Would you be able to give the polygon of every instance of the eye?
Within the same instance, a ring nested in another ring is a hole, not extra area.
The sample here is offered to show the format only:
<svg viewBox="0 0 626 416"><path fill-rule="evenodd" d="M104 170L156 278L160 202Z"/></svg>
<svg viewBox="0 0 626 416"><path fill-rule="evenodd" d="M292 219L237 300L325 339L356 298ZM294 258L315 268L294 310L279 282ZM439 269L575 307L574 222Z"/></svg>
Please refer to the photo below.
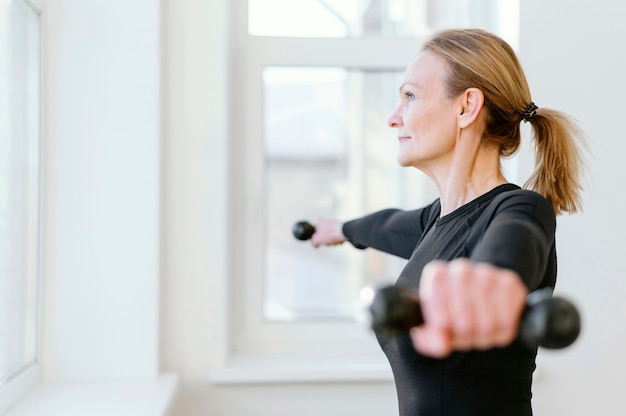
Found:
<svg viewBox="0 0 626 416"><path fill-rule="evenodd" d="M407 100L408 101L412 101L415 97L413 93L409 92L405 92L404 94Z"/></svg>

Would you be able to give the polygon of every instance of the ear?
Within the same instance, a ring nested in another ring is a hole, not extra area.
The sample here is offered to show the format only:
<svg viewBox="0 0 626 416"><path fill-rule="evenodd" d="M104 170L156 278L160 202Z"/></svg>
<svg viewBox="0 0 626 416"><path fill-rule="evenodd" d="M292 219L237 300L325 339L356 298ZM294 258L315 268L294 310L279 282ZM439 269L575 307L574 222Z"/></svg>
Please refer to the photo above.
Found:
<svg viewBox="0 0 626 416"><path fill-rule="evenodd" d="M481 90L477 88L468 88L459 98L459 105L460 109L458 117L459 127L466 128L475 121L476 121L483 107L484 101L484 96Z"/></svg>

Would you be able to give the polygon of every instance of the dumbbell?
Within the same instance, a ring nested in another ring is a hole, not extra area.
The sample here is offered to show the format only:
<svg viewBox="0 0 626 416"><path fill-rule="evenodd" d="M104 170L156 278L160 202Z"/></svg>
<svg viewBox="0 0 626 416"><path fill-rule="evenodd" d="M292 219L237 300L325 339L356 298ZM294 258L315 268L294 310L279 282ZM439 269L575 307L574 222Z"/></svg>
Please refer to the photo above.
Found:
<svg viewBox="0 0 626 416"><path fill-rule="evenodd" d="M581 327L580 315L576 307L566 299L552 296L552 290L548 288L533 292L528 295L525 309L523 313L518 331L518 340L529 348L533 349L539 346L548 349L557 349L564 348L572 344L578 337ZM394 336L408 333L410 328L421 325L424 321L420 306L419 299L415 290L392 285L382 287L376 291L369 308L372 316L371 328L378 333L388 336Z"/></svg>
<svg viewBox="0 0 626 416"><path fill-rule="evenodd" d="M314 226L309 222L307 221L299 221L294 224L292 232L295 238L299 240L305 241L310 239L316 230ZM351 241L350 242L354 247L359 249L363 249L367 248L367 247Z"/></svg>

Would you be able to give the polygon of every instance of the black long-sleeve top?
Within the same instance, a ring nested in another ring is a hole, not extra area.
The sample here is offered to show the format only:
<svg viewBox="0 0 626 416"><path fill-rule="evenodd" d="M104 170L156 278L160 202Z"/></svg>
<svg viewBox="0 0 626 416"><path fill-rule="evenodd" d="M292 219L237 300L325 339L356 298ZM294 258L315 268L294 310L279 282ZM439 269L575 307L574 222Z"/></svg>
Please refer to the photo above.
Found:
<svg viewBox="0 0 626 416"><path fill-rule="evenodd" d="M343 224L343 232L350 241L407 259L409 259L396 284L417 289L423 268L431 260L452 260L458 258L467 258L474 262L485 262L517 272L530 291L545 287L554 287L556 281L555 214L549 202L540 195L512 184L505 183L441 218L439 200L424 208L412 211L385 210ZM446 415L531 416L531 390L532 374L535 368L536 350L530 351L517 342L507 347L481 351L456 352L445 359L436 359L423 356L414 350L408 335L389 337L377 334L378 340L391 365L397 390L400 416L441 416Z"/></svg>

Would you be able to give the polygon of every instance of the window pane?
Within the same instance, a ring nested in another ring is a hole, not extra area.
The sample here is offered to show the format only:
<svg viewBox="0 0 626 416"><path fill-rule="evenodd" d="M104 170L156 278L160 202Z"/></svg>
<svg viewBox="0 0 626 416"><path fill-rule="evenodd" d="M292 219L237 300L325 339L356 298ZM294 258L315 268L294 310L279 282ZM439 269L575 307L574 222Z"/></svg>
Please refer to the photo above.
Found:
<svg viewBox="0 0 626 416"><path fill-rule="evenodd" d="M36 361L36 324L38 249L39 173L39 16L21 1L0 0L0 110L0 202L0 386Z"/></svg>
<svg viewBox="0 0 626 416"><path fill-rule="evenodd" d="M264 94L264 131L266 179L266 265L264 303L264 318L271 321L323 319L359 319L364 309L359 299L359 291L365 285L397 276L404 261L370 250L360 251L347 244L340 247L313 249L309 244L295 240L291 233L292 226L297 220L327 217L345 220L376 209L404 205L419 206L434 198L434 189L419 171L401 169L396 162L397 141L395 131L387 127L386 120L398 102L397 90L402 72L367 72L342 68L321 68L267 67L263 72Z"/></svg>
<svg viewBox="0 0 626 416"><path fill-rule="evenodd" d="M438 29L454 26L478 26L501 33L499 25L503 16L515 17L516 13L507 12L518 7L518 0L248 0L248 30L251 35L260 36L313 37L333 38L379 36L388 38L399 37L424 37Z"/></svg>

